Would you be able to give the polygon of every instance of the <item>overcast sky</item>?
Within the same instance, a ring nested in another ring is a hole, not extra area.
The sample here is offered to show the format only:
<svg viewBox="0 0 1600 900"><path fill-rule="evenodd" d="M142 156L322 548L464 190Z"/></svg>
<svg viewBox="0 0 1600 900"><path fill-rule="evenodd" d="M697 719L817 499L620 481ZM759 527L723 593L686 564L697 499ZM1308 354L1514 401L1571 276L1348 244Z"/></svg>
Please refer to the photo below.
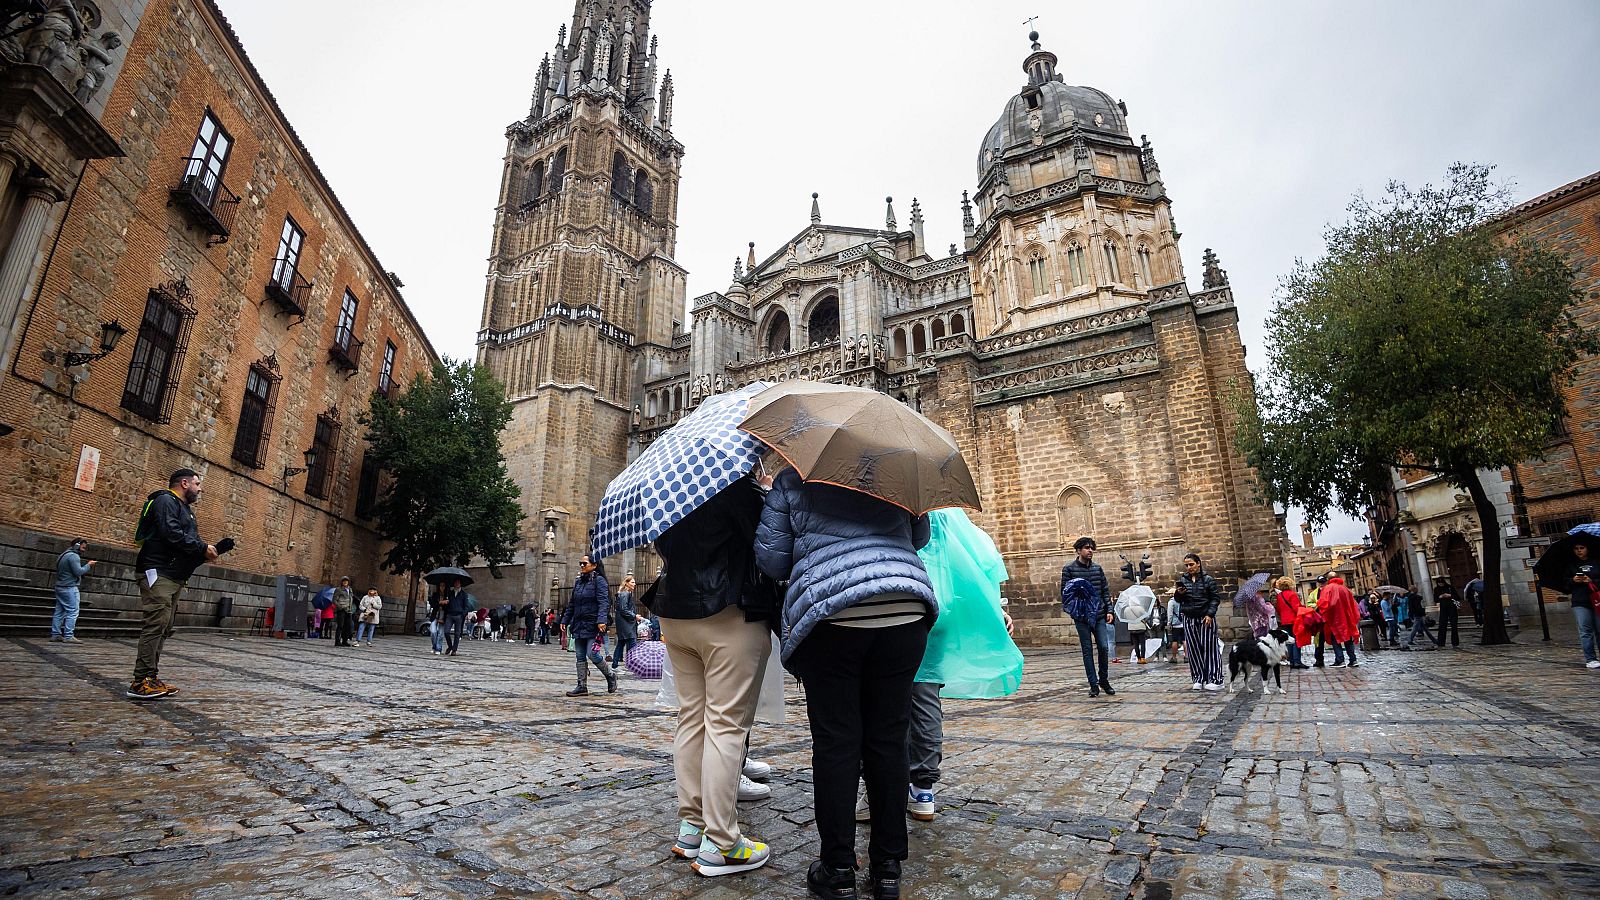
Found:
<svg viewBox="0 0 1600 900"><path fill-rule="evenodd" d="M1453 160L1491 163L1524 199L1600 169L1595 59L1600 43L1600 2L1157 2L1115 8L1056 2L812 2L807 4L657 0L651 25L676 85L674 134L685 146L677 260L689 270L689 297L727 288L734 260L752 239L761 258L807 224L811 191L819 191L824 222L881 228L889 195L905 228L913 196L923 201L930 252L961 240L959 195L975 186L978 142L1022 84L1030 15L1066 82L1091 85L1127 102L1132 133L1150 135L1173 206L1188 280L1197 289L1204 248L1214 247L1232 280L1252 369L1265 364L1262 330L1276 284L1297 257L1320 254L1322 231L1357 191L1378 192L1387 180L1436 181ZM472 356L508 124L526 115L538 63L572 13L572 2L373 0L217 0L286 113L382 261L405 281L405 297L442 354ZM1359 540L1360 526L1340 521L1322 536L1327 541Z"/></svg>

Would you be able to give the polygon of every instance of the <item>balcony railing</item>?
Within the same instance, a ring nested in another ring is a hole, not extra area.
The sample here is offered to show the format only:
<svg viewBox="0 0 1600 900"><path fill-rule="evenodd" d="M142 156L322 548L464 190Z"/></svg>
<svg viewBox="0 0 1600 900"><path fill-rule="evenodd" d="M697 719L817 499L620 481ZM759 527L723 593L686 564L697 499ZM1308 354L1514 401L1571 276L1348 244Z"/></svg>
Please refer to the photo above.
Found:
<svg viewBox="0 0 1600 900"><path fill-rule="evenodd" d="M170 192L169 205L176 205L188 213L193 222L213 236L207 246L226 242L231 232L240 200L206 165L206 160L199 158L185 158L183 174L178 185Z"/></svg>
<svg viewBox="0 0 1600 900"><path fill-rule="evenodd" d="M281 258L274 261L273 273L266 286L266 295L279 307L280 313L297 317L297 321L290 325L297 324L306 318L309 297L313 284L302 277L297 268L290 260Z"/></svg>
<svg viewBox="0 0 1600 900"><path fill-rule="evenodd" d="M359 339L354 338L350 330L345 328L339 328L336 332L335 341L329 349L329 358L338 367L347 373L347 377L358 369L361 351L363 342Z"/></svg>

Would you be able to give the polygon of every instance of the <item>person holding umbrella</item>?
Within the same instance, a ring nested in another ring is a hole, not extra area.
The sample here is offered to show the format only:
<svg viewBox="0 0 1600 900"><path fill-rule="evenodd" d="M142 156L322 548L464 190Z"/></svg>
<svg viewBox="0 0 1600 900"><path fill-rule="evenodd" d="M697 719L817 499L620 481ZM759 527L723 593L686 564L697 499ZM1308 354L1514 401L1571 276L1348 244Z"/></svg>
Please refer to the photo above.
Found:
<svg viewBox="0 0 1600 900"><path fill-rule="evenodd" d="M1550 545L1535 564L1535 572L1542 581L1569 596L1587 669L1600 669L1600 658L1597 654L1596 637L1596 612L1600 607L1600 559L1596 556L1600 547L1600 523L1589 523L1572 528L1566 536Z"/></svg>
<svg viewBox="0 0 1600 900"><path fill-rule="evenodd" d="M804 682L813 746L814 805L821 857L810 865L806 881L813 894L837 900L856 897L854 814L857 785L864 774L871 818L868 853L874 897L900 897L901 864L909 855L905 814L909 771L906 747L913 681L924 657L930 625L940 607L918 550L931 539L927 511L946 506L978 506L977 493L964 459L950 434L889 396L866 389L791 380L754 398L741 428L766 442L793 466L777 475L762 507L755 548L757 564L773 580L790 582L783 603L783 661Z"/></svg>

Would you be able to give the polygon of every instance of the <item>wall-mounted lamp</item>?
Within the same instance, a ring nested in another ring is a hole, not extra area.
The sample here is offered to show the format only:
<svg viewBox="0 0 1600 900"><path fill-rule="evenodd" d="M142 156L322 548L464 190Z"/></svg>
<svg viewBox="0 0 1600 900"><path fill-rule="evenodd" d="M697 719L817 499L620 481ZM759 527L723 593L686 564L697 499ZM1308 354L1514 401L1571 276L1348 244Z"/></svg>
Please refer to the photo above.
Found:
<svg viewBox="0 0 1600 900"><path fill-rule="evenodd" d="M313 447L303 452L305 467L285 467L282 475L285 491L287 487L287 481L294 476L305 473L315 467L315 463L317 456L317 449Z"/></svg>
<svg viewBox="0 0 1600 900"><path fill-rule="evenodd" d="M126 334L126 329L114 319L101 325L100 353L69 351L64 354L63 362L64 368L71 368L89 363L105 357L114 352L122 337Z"/></svg>

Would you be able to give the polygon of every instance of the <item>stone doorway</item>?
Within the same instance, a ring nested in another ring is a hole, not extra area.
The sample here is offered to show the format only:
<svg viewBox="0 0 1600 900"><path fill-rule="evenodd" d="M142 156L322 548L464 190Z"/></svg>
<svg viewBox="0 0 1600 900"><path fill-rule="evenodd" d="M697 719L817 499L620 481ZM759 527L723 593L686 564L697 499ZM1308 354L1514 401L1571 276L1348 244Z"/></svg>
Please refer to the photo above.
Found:
<svg viewBox="0 0 1600 900"><path fill-rule="evenodd" d="M1468 582L1478 576L1478 565L1472 548L1466 537L1458 532L1451 532L1442 537L1443 549L1442 557L1446 576L1457 592L1462 591Z"/></svg>

